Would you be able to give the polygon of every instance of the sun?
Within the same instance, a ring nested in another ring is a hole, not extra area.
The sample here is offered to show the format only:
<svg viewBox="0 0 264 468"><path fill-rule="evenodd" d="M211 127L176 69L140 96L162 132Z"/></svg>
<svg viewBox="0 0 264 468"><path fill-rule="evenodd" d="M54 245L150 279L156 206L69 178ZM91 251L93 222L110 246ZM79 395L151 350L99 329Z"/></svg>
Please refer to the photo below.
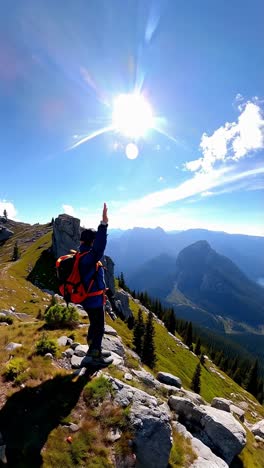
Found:
<svg viewBox="0 0 264 468"><path fill-rule="evenodd" d="M112 120L113 128L125 136L136 139L144 136L148 130L153 127L153 117L152 110L149 104L141 94L135 94L121 94L114 100L113 107Z"/></svg>

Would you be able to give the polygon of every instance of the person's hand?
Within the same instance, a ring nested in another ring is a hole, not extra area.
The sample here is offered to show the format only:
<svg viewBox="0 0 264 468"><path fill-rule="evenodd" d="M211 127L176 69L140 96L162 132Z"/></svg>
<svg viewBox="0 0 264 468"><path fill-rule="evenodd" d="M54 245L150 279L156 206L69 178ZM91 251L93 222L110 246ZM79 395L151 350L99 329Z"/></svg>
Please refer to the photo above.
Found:
<svg viewBox="0 0 264 468"><path fill-rule="evenodd" d="M107 224L108 224L108 220L107 211L108 210L107 207L106 203L104 203L102 218L102 221Z"/></svg>

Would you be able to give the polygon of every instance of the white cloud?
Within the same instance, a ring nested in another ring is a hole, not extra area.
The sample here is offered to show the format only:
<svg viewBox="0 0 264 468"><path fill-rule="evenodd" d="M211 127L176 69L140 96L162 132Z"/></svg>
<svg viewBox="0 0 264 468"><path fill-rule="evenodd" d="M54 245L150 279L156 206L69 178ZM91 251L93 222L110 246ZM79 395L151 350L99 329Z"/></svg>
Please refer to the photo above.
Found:
<svg viewBox="0 0 264 468"><path fill-rule="evenodd" d="M206 192L210 192L213 188L228 185L256 175L264 173L264 167L260 167L239 173L234 173L234 167L218 169L219 170L213 170L209 173L197 173L190 179L173 188L169 188L151 193L139 199L134 200L128 203L120 209L120 213L123 213L127 215L133 213L148 213L152 210L169 204L170 203L178 201Z"/></svg>
<svg viewBox="0 0 264 468"><path fill-rule="evenodd" d="M64 213L72 216L75 216L75 211L73 207L71 205L63 204L62 207L64 211Z"/></svg>
<svg viewBox="0 0 264 468"><path fill-rule="evenodd" d="M202 172L210 172L217 162L236 161L249 155L254 151L259 150L264 148L264 124L263 113L258 100L256 98L255 102L249 101L242 107L240 107L241 114L239 116L237 122L227 122L222 126L216 130L213 134L209 136L205 133L201 137L200 147L204 156L196 160L190 161L185 164L185 168L191 171L195 172L199 170ZM240 94L238 100L242 100Z"/></svg>
<svg viewBox="0 0 264 468"><path fill-rule="evenodd" d="M5 209L7 211L7 215L9 219L16 219L17 211L13 203L6 200L0 200L0 215L2 216Z"/></svg>

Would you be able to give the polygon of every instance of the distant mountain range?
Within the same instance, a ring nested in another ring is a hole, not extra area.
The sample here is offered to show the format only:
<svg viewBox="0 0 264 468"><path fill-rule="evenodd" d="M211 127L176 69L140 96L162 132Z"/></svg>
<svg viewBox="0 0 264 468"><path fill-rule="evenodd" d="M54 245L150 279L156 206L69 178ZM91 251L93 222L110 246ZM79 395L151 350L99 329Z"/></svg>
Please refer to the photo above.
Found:
<svg viewBox="0 0 264 468"><path fill-rule="evenodd" d="M183 249L175 260L166 254L161 255L145 263L135 274L130 277L129 285L132 289L145 290L153 297L158 297L164 302L172 305L178 315L210 328L230 332L240 332L256 330L264 324L264 289L246 276L231 260L212 249L207 241L199 241Z"/></svg>
<svg viewBox="0 0 264 468"><path fill-rule="evenodd" d="M118 274L123 271L128 282L147 261L156 258L162 254L166 254L175 259L181 250L194 243L201 240L206 240L214 250L230 259L252 280L261 284L264 277L264 237L250 236L239 234L228 234L224 232L218 232L200 229L192 229L173 233L167 232L160 228L152 229L138 228L134 228L125 231L115 230L113 232L109 231L107 250L107 254L111 256L115 262L115 270Z"/></svg>

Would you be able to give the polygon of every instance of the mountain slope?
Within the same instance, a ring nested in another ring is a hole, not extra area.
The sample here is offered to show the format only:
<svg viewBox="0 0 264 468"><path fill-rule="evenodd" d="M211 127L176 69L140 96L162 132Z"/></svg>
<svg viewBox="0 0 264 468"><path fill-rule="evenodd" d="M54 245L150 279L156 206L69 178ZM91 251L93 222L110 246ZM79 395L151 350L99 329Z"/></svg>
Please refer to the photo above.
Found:
<svg viewBox="0 0 264 468"><path fill-rule="evenodd" d="M178 256L176 264L175 284L178 290L199 306L209 311L215 315L219 315L239 322L243 322L253 327L256 327L264 323L264 292L262 288L248 279L231 260L215 252L206 241L200 241L182 250Z"/></svg>

